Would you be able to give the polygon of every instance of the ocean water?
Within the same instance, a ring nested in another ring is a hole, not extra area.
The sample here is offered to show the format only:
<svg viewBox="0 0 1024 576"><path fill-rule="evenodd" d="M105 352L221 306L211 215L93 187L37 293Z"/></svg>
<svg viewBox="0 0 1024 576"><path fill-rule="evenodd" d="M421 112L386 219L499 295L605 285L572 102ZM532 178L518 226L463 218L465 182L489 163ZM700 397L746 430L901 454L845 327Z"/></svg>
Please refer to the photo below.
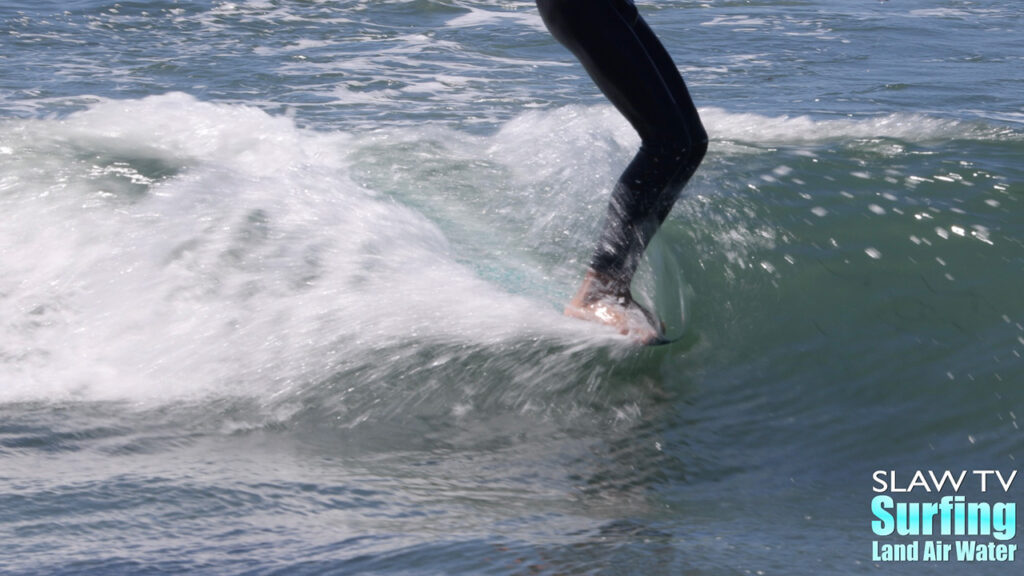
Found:
<svg viewBox="0 0 1024 576"><path fill-rule="evenodd" d="M917 470L969 472L963 494L976 501L1024 502L1024 480L981 494L975 470L1019 471L1024 450L1024 127L1024 7L994 0L639 1L638 6L683 70L712 139L708 156L653 245L633 290L660 309L681 339L671 346L637 350L609 331L561 316L589 254L611 185L639 140L544 28L532 2L496 0L2 1L0 14L0 574L808 574L1013 574L1023 562L879 561L871 544L911 542L872 532L875 471L894 471L903 487ZM927 503L940 496L918 487L910 499Z"/></svg>

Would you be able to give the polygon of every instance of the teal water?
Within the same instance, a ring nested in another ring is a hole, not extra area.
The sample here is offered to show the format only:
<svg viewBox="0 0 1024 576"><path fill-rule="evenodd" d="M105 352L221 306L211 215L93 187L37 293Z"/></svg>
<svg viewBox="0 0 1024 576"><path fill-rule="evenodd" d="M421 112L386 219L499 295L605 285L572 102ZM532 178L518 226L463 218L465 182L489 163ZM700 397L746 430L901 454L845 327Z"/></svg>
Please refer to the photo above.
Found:
<svg viewBox="0 0 1024 576"><path fill-rule="evenodd" d="M558 312L580 277L611 185L639 141L544 29L531 1L109 2L0 4L0 541L0 574L1008 574L1021 563L883 562L872 559L872 541L901 544L915 539L873 535L873 472L893 469L904 484L916 470L1020 470L1024 405L1024 167L1024 52L1018 40L1024 9L999 1L638 2L686 76L712 139L708 156L658 238L652 259L681 271L676 292L643 269L636 293L685 314L685 337L676 345L642 350ZM1018 502L1020 479L1006 492L964 488L968 498Z"/></svg>

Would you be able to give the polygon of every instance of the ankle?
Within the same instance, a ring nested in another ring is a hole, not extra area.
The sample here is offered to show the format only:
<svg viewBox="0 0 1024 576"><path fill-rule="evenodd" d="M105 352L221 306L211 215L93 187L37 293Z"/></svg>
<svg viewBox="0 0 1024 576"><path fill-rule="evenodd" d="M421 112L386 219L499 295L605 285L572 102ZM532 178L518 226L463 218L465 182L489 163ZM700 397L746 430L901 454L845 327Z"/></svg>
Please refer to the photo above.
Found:
<svg viewBox="0 0 1024 576"><path fill-rule="evenodd" d="M603 273L588 269L581 284L576 300L584 304L590 304L604 300L613 299L622 305L632 301L628 282L623 282Z"/></svg>

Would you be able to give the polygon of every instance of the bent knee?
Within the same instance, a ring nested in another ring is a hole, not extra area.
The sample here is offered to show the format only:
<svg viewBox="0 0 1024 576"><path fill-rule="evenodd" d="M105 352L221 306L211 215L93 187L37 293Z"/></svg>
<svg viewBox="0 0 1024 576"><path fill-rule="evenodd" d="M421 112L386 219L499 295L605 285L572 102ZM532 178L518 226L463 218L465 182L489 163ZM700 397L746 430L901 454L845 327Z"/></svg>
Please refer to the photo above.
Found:
<svg viewBox="0 0 1024 576"><path fill-rule="evenodd" d="M690 154L696 163L700 163L703 159L708 149L709 141L708 135L702 125L698 125L689 139L691 143L691 150Z"/></svg>
<svg viewBox="0 0 1024 576"><path fill-rule="evenodd" d="M663 133L663 137L656 140L649 140L644 142L644 147L658 156L670 162L681 165L686 165L695 167L701 163L708 149L708 136L702 125L699 124L695 127L678 127Z"/></svg>

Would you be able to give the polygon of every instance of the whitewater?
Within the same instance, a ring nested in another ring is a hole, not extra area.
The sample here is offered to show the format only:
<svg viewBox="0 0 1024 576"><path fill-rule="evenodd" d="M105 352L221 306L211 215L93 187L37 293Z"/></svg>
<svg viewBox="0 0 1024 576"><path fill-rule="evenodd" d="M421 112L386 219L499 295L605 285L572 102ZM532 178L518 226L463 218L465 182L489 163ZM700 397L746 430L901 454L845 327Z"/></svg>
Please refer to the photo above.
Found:
<svg viewBox="0 0 1024 576"><path fill-rule="evenodd" d="M872 474L884 469L905 478L920 470L1019 470L1024 372L1024 168L1024 53L1016 41L1024 10L994 1L835 2L637 2L687 78L712 142L707 157L650 249L633 289L638 298L664 314L677 343L639 349L613 331L562 316L592 250L611 186L640 141L545 29L532 2L449 0L112 2L85 0L63 4L7 2L0 8L0 532L0 572L15 574L1005 574L1016 569L1016 558L973 563L955 557L892 563L873 558L873 544L909 546L913 539L879 538L871 529ZM993 495L965 486L968 501L1020 502L1019 481ZM951 540L955 550L989 550L990 539Z"/></svg>

